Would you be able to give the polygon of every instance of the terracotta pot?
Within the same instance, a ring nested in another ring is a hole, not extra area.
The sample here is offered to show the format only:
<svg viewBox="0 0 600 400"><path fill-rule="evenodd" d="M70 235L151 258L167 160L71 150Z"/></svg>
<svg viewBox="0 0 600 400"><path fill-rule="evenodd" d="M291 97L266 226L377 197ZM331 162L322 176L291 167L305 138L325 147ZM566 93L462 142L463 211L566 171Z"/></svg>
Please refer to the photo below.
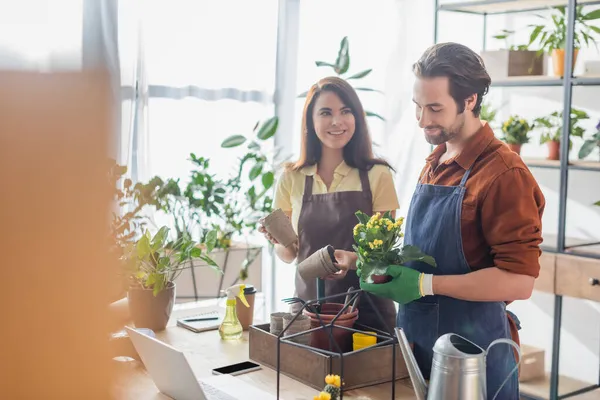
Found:
<svg viewBox="0 0 600 400"><path fill-rule="evenodd" d="M522 144L508 144L508 147L514 152L520 155L521 151Z"/></svg>
<svg viewBox="0 0 600 400"><path fill-rule="evenodd" d="M147 328L157 332L165 329L170 317L173 307L175 299L175 283L169 282L166 288L154 296L152 289L146 289L139 287L130 287L127 294L130 313L132 320L137 328Z"/></svg>
<svg viewBox="0 0 600 400"><path fill-rule="evenodd" d="M335 328L338 326L352 328L358 318L358 308L351 313L347 312L341 315L336 319L332 333L334 340L343 352L351 351L352 347L352 331ZM330 345L330 328L326 328L316 331L311 334L311 346L316 348L338 352L336 345ZM319 316L324 324L329 324L340 310L345 306L343 304L335 303L326 303L321 306L321 311ZM315 328L323 326L315 314L304 309L304 314L310 317L311 323L311 328ZM348 306L347 311L351 308Z"/></svg>
<svg viewBox="0 0 600 400"><path fill-rule="evenodd" d="M550 141L547 143L548 147L548 159L551 160L559 160L560 158L560 141Z"/></svg>
<svg viewBox="0 0 600 400"><path fill-rule="evenodd" d="M565 49L556 49L552 51L552 61L554 73L554 76L560 77L564 77ZM574 49L573 58L573 62L571 66L571 75L573 71L576 63L579 49Z"/></svg>
<svg viewBox="0 0 600 400"><path fill-rule="evenodd" d="M386 283L391 281L392 279L393 278L389 275L376 275L375 274L371 275L371 277L373 279L373 283L378 284Z"/></svg>

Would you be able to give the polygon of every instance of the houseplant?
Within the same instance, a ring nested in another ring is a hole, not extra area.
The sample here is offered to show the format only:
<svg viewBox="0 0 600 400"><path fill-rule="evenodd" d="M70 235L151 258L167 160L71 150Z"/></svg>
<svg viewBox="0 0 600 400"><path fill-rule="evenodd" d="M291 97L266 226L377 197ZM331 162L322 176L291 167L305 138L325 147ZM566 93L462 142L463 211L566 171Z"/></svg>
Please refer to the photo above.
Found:
<svg viewBox="0 0 600 400"><path fill-rule="evenodd" d="M529 44L508 44L515 31L503 29L500 33L493 36L496 39L505 41L505 47L498 50L485 50L481 52L481 56L492 79L500 79L512 76L543 75L544 71L544 57L535 50L529 49Z"/></svg>
<svg viewBox="0 0 600 400"><path fill-rule="evenodd" d="M502 126L502 131L504 135L501 139L508 144L510 149L520 155L522 145L530 142L529 132L534 128L535 124L529 124L529 122L517 115L509 116L509 119L504 122Z"/></svg>
<svg viewBox="0 0 600 400"><path fill-rule="evenodd" d="M579 159L583 159L587 157L592 152L594 148L600 148L600 121L596 126L596 131L590 138L585 140L580 150L578 155Z"/></svg>
<svg viewBox="0 0 600 400"><path fill-rule="evenodd" d="M350 82L362 79L369 75L372 71L372 69L368 69L353 73L349 73L351 57L350 59L349 41L347 35L341 40L335 62L315 61L316 66L319 67L332 68L335 75ZM358 92L380 92L378 90L362 86L358 86L353 88ZM371 111L365 110L366 117L373 117L385 121L385 118L379 114ZM297 97L305 97L308 92L303 92Z"/></svg>
<svg viewBox="0 0 600 400"><path fill-rule="evenodd" d="M175 299L175 280L182 270L190 267L189 260L200 259L216 271L220 272L220 268L208 255L214 247L216 239L216 232L212 231L207 236L206 242L201 245L193 241L186 235L172 241L169 240L169 228L163 226L152 236L148 230L134 243L129 245L124 256L124 263L129 279L130 284L127 295L128 299L130 314L136 326L159 331L165 328L170 316Z"/></svg>
<svg viewBox="0 0 600 400"><path fill-rule="evenodd" d="M325 377L325 382L326 384L322 391L313 398L315 400L339 400L343 384L339 375L330 374Z"/></svg>
<svg viewBox="0 0 600 400"><path fill-rule="evenodd" d="M564 76L564 64L565 50L567 42L567 18L565 6L552 7L552 12L550 16L546 16L536 15L545 21L541 22L543 23L530 25L531 31L530 36L529 45L536 43L539 45L539 52L545 52L552 56L552 62L555 76ZM600 10L595 10L588 13L583 12L583 6L579 4L576 8L574 31L574 47L573 62L571 66L571 74L573 70L577 59L579 50L584 43L589 46L591 44L596 45L594 35L600 33L600 27L589 23L600 18Z"/></svg>
<svg viewBox="0 0 600 400"><path fill-rule="evenodd" d="M534 120L535 125L542 129L542 133L540 139L540 144L547 143L549 152L548 159L553 160L559 160L560 154L560 143L562 131L562 126L563 116L562 112L556 111L544 117L539 117ZM571 108L570 123L569 149L572 149L572 142L571 137L582 137L585 131L579 124L581 120L589 119L589 115L585 111Z"/></svg>
<svg viewBox="0 0 600 400"><path fill-rule="evenodd" d="M360 269L361 279L368 283L381 283L386 282L388 278L384 273L389 265L401 265L413 261L420 261L435 267L436 263L434 258L421 252L415 245L399 245L403 236L402 229L404 218L393 219L389 211L382 216L379 212L370 217L364 213L359 211L355 213L359 222L354 228L353 233L355 243L353 247L358 256L357 265Z"/></svg>

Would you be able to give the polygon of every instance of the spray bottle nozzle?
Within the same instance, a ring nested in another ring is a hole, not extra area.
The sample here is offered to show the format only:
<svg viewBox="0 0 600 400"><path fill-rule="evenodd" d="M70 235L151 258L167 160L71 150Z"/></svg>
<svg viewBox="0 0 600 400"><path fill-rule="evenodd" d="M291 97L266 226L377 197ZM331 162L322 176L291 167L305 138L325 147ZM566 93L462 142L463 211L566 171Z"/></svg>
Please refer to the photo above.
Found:
<svg viewBox="0 0 600 400"><path fill-rule="evenodd" d="M250 307L246 299L244 294L244 290L246 286L245 284L239 284L230 287L226 290L227 296L228 301L232 299L234 303L235 301L235 296L239 297L242 302L246 307Z"/></svg>

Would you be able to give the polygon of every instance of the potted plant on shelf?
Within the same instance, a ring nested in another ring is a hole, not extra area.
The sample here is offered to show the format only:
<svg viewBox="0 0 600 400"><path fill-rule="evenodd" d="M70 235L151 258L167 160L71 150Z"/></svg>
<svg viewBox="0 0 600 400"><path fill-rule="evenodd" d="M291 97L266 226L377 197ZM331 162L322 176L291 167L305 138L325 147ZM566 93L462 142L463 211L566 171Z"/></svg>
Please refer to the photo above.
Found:
<svg viewBox="0 0 600 400"><path fill-rule="evenodd" d="M200 259L216 271L220 272L220 267L207 255L212 251L216 238L216 232L212 232L207 235L207 240L202 246L191 240L186 234L170 243L169 238L169 228L162 226L153 237L147 230L133 245L129 245L124 257L125 265L129 278L130 284L127 295L130 313L136 327L148 328L157 331L165 329L171 314L176 295L175 288L175 280L182 270L189 267L189 260Z"/></svg>
<svg viewBox="0 0 600 400"><path fill-rule="evenodd" d="M481 56L492 79L500 79L513 76L544 75L544 56L535 50L530 50L528 44L510 45L509 41L515 31L503 29L499 34L493 36L493 38L505 41L505 47L498 50L485 50L481 52Z"/></svg>
<svg viewBox="0 0 600 400"><path fill-rule="evenodd" d="M582 146L579 151L578 155L579 159L583 159L590 155L594 148L600 148L600 121L596 126L596 131L591 138L585 140Z"/></svg>
<svg viewBox="0 0 600 400"><path fill-rule="evenodd" d="M501 139L506 142L510 149L520 155L522 145L530 142L529 132L534 128L535 124L529 124L529 122L517 115L508 117L510 118L504 122L502 126L502 131L504 135Z"/></svg>
<svg viewBox="0 0 600 400"><path fill-rule="evenodd" d="M547 116L535 118L534 122L538 127L542 128L542 133L540 139L540 144L544 144L547 143L549 152L548 159L553 160L560 160L560 143L562 131L563 112L555 111ZM571 137L582 137L585 131L579 124L581 120L589 119L589 115L584 111L573 108L571 110L569 137L569 149L572 149L572 142Z"/></svg>
<svg viewBox="0 0 600 400"><path fill-rule="evenodd" d="M564 77L564 64L565 50L567 42L567 18L565 6L552 7L552 12L550 16L546 16L536 15L540 18L544 19L544 23L530 25L531 30L529 44L539 43L540 52L545 52L552 56L552 63L555 76ZM600 10L594 10L587 13L582 12L584 6L580 5L576 7L574 31L574 45L573 62L571 66L571 74L573 70L577 59L579 50L584 43L587 45L592 44L596 45L594 35L600 33L600 27L589 23L600 18Z"/></svg>

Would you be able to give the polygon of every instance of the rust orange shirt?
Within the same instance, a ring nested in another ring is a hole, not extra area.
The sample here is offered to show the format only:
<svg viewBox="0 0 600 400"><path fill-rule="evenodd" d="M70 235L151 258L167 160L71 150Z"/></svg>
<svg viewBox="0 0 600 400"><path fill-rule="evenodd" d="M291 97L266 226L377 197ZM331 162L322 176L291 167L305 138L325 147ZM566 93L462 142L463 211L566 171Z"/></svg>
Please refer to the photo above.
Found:
<svg viewBox="0 0 600 400"><path fill-rule="evenodd" d="M462 207L461 228L463 247L466 259L472 270L476 270L493 266L515 273L529 275L537 278L539 274L540 245L542 241L541 221L545 203L545 199L536 181L520 156L510 150L503 142L496 138L488 124L484 123L483 127L471 137L459 155L440 164L439 159L446 149L445 144L437 146L428 158L420 178L422 183L451 186L457 186L467 169L473 168L466 182L466 192Z"/></svg>

